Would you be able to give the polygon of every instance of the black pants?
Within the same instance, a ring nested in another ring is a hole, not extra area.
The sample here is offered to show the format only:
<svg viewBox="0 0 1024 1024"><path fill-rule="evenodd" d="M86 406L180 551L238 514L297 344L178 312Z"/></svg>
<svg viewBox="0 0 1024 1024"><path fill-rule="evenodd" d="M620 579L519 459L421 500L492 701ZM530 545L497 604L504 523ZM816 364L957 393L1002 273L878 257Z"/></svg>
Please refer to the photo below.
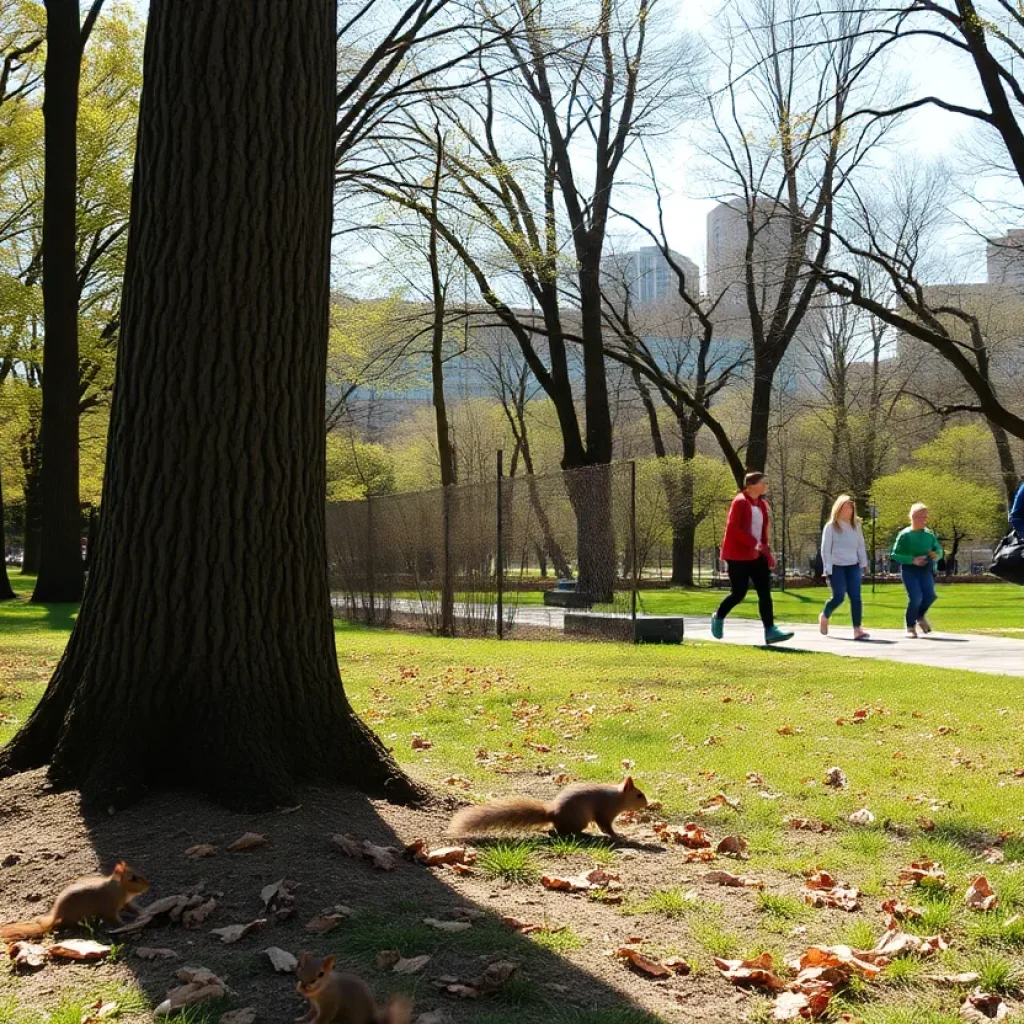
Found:
<svg viewBox="0 0 1024 1024"><path fill-rule="evenodd" d="M770 629L774 624L773 604L771 594L771 574L766 557L760 556L754 560L728 560L727 567L732 591L721 603L716 613L717 618L724 619L734 607L744 600L752 581L757 592L760 618L765 628Z"/></svg>

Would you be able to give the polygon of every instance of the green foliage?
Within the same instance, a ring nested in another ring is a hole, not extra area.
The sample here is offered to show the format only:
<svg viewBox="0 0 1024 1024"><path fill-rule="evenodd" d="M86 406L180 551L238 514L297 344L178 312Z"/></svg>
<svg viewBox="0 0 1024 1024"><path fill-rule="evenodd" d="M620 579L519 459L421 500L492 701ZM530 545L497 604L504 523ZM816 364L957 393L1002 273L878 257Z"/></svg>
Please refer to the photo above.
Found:
<svg viewBox="0 0 1024 1024"><path fill-rule="evenodd" d="M908 524L909 507L916 502L928 504L931 513L929 525L943 541L950 541L965 538L987 539L1000 534L1005 525L1000 493L992 486L975 483L947 471L909 468L877 480L873 489L873 499L879 510L879 535L891 537Z"/></svg>
<svg viewBox="0 0 1024 1024"><path fill-rule="evenodd" d="M395 469L393 454L381 445L358 441L344 434L333 432L328 434L326 439L327 495L329 501L341 501L362 499L370 495L390 494L395 488Z"/></svg>

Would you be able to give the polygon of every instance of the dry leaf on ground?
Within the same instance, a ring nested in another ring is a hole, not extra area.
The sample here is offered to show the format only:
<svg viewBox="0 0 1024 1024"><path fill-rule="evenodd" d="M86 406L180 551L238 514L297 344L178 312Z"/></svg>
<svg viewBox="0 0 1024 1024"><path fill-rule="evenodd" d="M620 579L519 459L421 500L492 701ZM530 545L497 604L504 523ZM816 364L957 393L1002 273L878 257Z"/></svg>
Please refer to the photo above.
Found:
<svg viewBox="0 0 1024 1024"><path fill-rule="evenodd" d="M212 898L204 902L200 897L198 903L183 911L180 918L183 925L186 929L194 929L199 927L212 916L218 905L217 899Z"/></svg>
<svg viewBox="0 0 1024 1024"><path fill-rule="evenodd" d="M270 961L275 971L282 973L293 973L299 961L289 952L278 947L269 947L263 951Z"/></svg>
<svg viewBox="0 0 1024 1024"><path fill-rule="evenodd" d="M407 859L411 859L428 866L457 865L470 866L476 861L476 854L465 846L454 846L442 847L432 850L428 850L425 839L417 839L405 847L403 854Z"/></svg>
<svg viewBox="0 0 1024 1024"><path fill-rule="evenodd" d="M13 962L16 968L35 969L43 967L47 959L47 948L40 944L27 941L18 941L8 946L8 955Z"/></svg>
<svg viewBox="0 0 1024 1024"><path fill-rule="evenodd" d="M851 912L858 909L860 893L856 888L841 884L835 877L824 871L819 871L806 878L805 885L810 891L803 896L809 905L817 907L827 907Z"/></svg>
<svg viewBox="0 0 1024 1024"><path fill-rule="evenodd" d="M844 980L856 974L868 980L875 979L888 961L875 951L860 951L844 945L834 946L810 946L793 965L805 979L810 977L809 972L821 972L827 970Z"/></svg>
<svg viewBox="0 0 1024 1024"><path fill-rule="evenodd" d="M49 954L52 958L93 961L106 958L109 954L112 947L92 940L76 939L68 939L61 942L54 943L49 949Z"/></svg>
<svg viewBox="0 0 1024 1024"><path fill-rule="evenodd" d="M325 909L308 921L305 926L305 930L313 934L325 934L333 930L343 920L348 918L351 913L350 908L342 905L336 905Z"/></svg>
<svg viewBox="0 0 1024 1024"><path fill-rule="evenodd" d="M331 843L343 853L348 856L353 857L359 857L362 853L362 845L358 840L346 834L336 834L331 837Z"/></svg>
<svg viewBox="0 0 1024 1024"><path fill-rule="evenodd" d="M467 790L471 789L472 783L470 780L460 776L452 775L443 780L442 784Z"/></svg>
<svg viewBox="0 0 1024 1024"><path fill-rule="evenodd" d="M1008 1014L1008 1008L999 995L995 994L982 992L980 988L976 988L965 1000L960 1009L960 1015L963 1019L972 1021L1005 1020Z"/></svg>
<svg viewBox="0 0 1024 1024"><path fill-rule="evenodd" d="M941 935L922 937L903 932L896 928L889 928L876 945L872 952L880 956L890 958L903 954L914 954L926 957L948 949L948 944Z"/></svg>
<svg viewBox="0 0 1024 1024"><path fill-rule="evenodd" d="M186 858L196 860L212 856L217 853L217 847L210 844L203 843L195 845L187 849L184 854Z"/></svg>
<svg viewBox="0 0 1024 1024"><path fill-rule="evenodd" d="M848 821L852 824L862 826L872 824L875 820L874 814L867 808L862 808L850 814Z"/></svg>
<svg viewBox="0 0 1024 1024"><path fill-rule="evenodd" d="M392 848L375 845L368 840L364 840L362 847L363 856L372 861L373 865L380 870L389 871L394 870L397 865L395 852Z"/></svg>
<svg viewBox="0 0 1024 1024"><path fill-rule="evenodd" d="M940 975L926 975L927 980L939 985L953 987L971 985L976 985L980 979L980 975L976 972L964 972L964 973Z"/></svg>
<svg viewBox="0 0 1024 1024"><path fill-rule="evenodd" d="M545 923L541 924L524 922L510 916L505 916L501 918L501 922L508 927L525 935L539 933L555 934L564 931L567 925L552 926Z"/></svg>
<svg viewBox="0 0 1024 1024"><path fill-rule="evenodd" d="M254 931L266 925L266 919L260 918L244 924L236 924L210 930L212 934L216 936L225 944L232 944Z"/></svg>
<svg viewBox="0 0 1024 1024"><path fill-rule="evenodd" d="M107 1001L101 999L85 1008L81 1016L80 1024L96 1024L98 1022L110 1017L119 1012L119 1003Z"/></svg>
<svg viewBox="0 0 1024 1024"><path fill-rule="evenodd" d="M706 813L714 811L724 807L728 807L736 811L740 810L740 800L736 798L730 798L723 792L719 792L714 796L702 802L699 808L699 813Z"/></svg>
<svg viewBox="0 0 1024 1024"><path fill-rule="evenodd" d="M974 879L966 891L964 901L965 905L975 910L986 911L993 909L998 903L998 897L984 876L982 875Z"/></svg>
<svg viewBox="0 0 1024 1024"><path fill-rule="evenodd" d="M835 788L845 788L848 784L847 776L843 769L837 766L833 766L827 770L824 780L824 785Z"/></svg>
<svg viewBox="0 0 1024 1024"><path fill-rule="evenodd" d="M419 973L429 963L431 959L430 955L423 954L412 958L400 958L391 968L394 973L409 975Z"/></svg>
<svg viewBox="0 0 1024 1024"><path fill-rule="evenodd" d="M726 979L737 984L746 984L776 990L782 990L788 988L788 983L774 972L772 954L765 952L758 958L747 960L730 960L714 957L714 963Z"/></svg>
<svg viewBox="0 0 1024 1024"><path fill-rule="evenodd" d="M832 984L821 982L807 982L794 991L784 991L777 996L773 1006L773 1020L780 1021L818 1019L828 1007L833 991Z"/></svg>
<svg viewBox="0 0 1024 1024"><path fill-rule="evenodd" d="M884 913L888 914L891 919L896 921L907 920L917 920L921 918L922 914L921 910L896 899L887 899L881 905L881 909Z"/></svg>
<svg viewBox="0 0 1024 1024"><path fill-rule="evenodd" d="M652 826L655 833L665 842L669 843L674 842L689 849L700 849L711 848L712 844L709 836L703 827L695 823L687 823L680 829L670 828L665 822L656 822Z"/></svg>
<svg viewBox="0 0 1024 1024"><path fill-rule="evenodd" d="M946 875L940 864L927 860L912 862L909 867L900 871L899 881L907 885L945 885Z"/></svg>
<svg viewBox="0 0 1024 1024"><path fill-rule="evenodd" d="M162 898L145 907L139 907L140 914L134 921L109 931L110 935L130 933L140 931L159 916L176 912L178 917L183 909L193 897L178 894Z"/></svg>
<svg viewBox="0 0 1024 1024"><path fill-rule="evenodd" d="M986 863L993 864L1000 864L1005 862L1005 853L1000 849L993 847L988 847L983 850L980 856Z"/></svg>
<svg viewBox="0 0 1024 1024"><path fill-rule="evenodd" d="M586 892L604 889L613 890L621 889L620 876L606 872L601 867L596 867L589 872L574 877L549 876L545 875L541 879L541 884L546 888L558 891L575 892Z"/></svg>
<svg viewBox="0 0 1024 1024"><path fill-rule="evenodd" d="M252 832L247 832L230 844L226 849L230 852L240 852L255 849L266 845L268 841L266 835Z"/></svg>
<svg viewBox="0 0 1024 1024"><path fill-rule="evenodd" d="M653 978L671 977L673 973L671 969L655 959L642 953L638 950L628 947L623 947L614 952L613 957L626 961L639 972Z"/></svg>
<svg viewBox="0 0 1024 1024"><path fill-rule="evenodd" d="M175 973L175 977L184 983L168 991L167 998L156 1007L153 1013L157 1016L166 1016L183 1007L194 1005L212 999L221 998L231 993L223 979L203 968L185 967Z"/></svg>
<svg viewBox="0 0 1024 1024"><path fill-rule="evenodd" d="M298 887L298 883L285 877L277 881L266 886L261 891L261 899L267 912L272 913L277 920L287 920L295 915L295 905L294 890Z"/></svg>
<svg viewBox="0 0 1024 1024"><path fill-rule="evenodd" d="M817 833L823 833L831 830L831 825L826 822L807 818L793 817L784 818L784 823L791 829L809 831Z"/></svg>
<svg viewBox="0 0 1024 1024"><path fill-rule="evenodd" d="M467 930L472 927L471 921L442 921L431 917L423 919L423 923L429 926L439 930L451 933L459 932Z"/></svg>
<svg viewBox="0 0 1024 1024"><path fill-rule="evenodd" d="M763 889L765 885L763 881L737 875L724 871L712 871L705 874L702 880L708 883L731 887L745 887Z"/></svg>
<svg viewBox="0 0 1024 1024"><path fill-rule="evenodd" d="M415 750L426 750L432 748L432 741L423 737L417 733L413 733L411 743L411 748Z"/></svg>
<svg viewBox="0 0 1024 1024"><path fill-rule="evenodd" d="M438 983L446 993L466 999L476 999L483 995L497 990L518 973L519 965L511 961L496 961L485 968L482 976L468 981L448 976L438 979Z"/></svg>

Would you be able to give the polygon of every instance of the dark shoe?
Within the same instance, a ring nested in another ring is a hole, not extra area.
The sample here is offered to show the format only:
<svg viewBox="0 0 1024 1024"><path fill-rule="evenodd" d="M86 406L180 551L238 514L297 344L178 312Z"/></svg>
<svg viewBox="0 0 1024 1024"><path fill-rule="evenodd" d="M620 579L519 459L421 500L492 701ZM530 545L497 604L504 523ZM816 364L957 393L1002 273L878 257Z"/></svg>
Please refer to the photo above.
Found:
<svg viewBox="0 0 1024 1024"><path fill-rule="evenodd" d="M765 642L770 645L775 644L789 640L793 638L794 633L781 630L778 627L774 626L765 630Z"/></svg>

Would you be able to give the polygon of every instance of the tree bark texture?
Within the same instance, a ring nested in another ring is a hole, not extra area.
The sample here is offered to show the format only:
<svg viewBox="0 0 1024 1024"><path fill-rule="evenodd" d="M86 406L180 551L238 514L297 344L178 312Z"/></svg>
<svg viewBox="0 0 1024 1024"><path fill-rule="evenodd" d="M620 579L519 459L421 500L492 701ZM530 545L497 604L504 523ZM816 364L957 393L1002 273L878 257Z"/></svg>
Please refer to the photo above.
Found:
<svg viewBox="0 0 1024 1024"><path fill-rule="evenodd" d="M292 800L297 780L349 781L370 792L411 801L420 795L371 732L353 715L339 679L329 598L325 532L325 454L323 416L328 325L336 50L334 0L198 4L153 0L149 12L121 336L102 503L103 524L84 602L68 647L38 708L0 757L0 776L48 763L55 785L80 788L86 799L122 805L153 784L197 789L230 806L263 807Z"/></svg>
<svg viewBox="0 0 1024 1024"><path fill-rule="evenodd" d="M48 0L44 106L45 172L42 237L44 326L42 414L41 521L39 573L32 599L37 602L71 602L80 600L85 582L81 544L79 494L79 382L76 208L77 176L77 122L81 51L81 35L78 0Z"/></svg>

